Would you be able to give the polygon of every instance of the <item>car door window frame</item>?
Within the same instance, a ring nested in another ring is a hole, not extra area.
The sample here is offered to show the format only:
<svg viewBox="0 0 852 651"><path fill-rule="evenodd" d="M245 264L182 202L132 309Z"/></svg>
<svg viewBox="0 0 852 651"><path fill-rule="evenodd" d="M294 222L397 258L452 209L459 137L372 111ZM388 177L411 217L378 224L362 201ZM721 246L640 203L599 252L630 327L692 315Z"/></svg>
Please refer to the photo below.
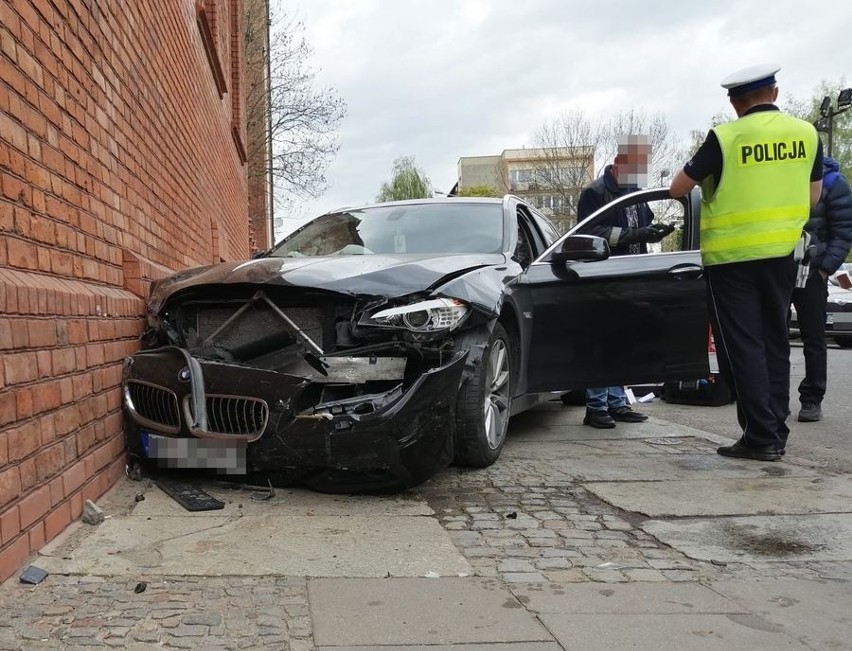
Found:
<svg viewBox="0 0 852 651"><path fill-rule="evenodd" d="M560 250L564 241L572 235L584 234L585 230L591 225L598 222L603 216L611 210L641 203L647 203L651 204L655 201L666 200L677 200L684 206L684 217L682 247L679 251L658 253L638 254L639 255L664 255L686 251L699 250L699 225L700 195L697 188L684 197L673 199L669 194L668 189L656 189L642 190L618 198L602 207L574 226L547 248L532 264L550 263L550 255L554 252Z"/></svg>

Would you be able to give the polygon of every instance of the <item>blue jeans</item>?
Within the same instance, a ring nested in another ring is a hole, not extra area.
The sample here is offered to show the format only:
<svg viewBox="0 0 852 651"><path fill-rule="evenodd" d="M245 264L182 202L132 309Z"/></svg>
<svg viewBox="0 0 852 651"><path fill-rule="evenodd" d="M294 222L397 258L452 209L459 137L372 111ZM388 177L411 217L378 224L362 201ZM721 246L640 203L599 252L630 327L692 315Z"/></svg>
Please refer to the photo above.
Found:
<svg viewBox="0 0 852 651"><path fill-rule="evenodd" d="M586 390L586 406L589 411L604 411L617 409L626 406L627 402L627 398L623 386L611 386L613 387L593 388Z"/></svg>

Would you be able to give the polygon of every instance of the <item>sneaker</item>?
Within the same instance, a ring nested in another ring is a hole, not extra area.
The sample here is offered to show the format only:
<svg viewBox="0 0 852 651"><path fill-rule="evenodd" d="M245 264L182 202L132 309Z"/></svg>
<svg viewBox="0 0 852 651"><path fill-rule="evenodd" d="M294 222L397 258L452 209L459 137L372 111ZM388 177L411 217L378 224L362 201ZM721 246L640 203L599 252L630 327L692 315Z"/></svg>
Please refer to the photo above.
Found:
<svg viewBox="0 0 852 651"><path fill-rule="evenodd" d="M816 403L802 403L802 406L798 414L798 422L816 422L822 420L822 413L821 406Z"/></svg>
<svg viewBox="0 0 852 651"><path fill-rule="evenodd" d="M630 422L634 423L646 421L649 417L639 412L633 411L630 406L625 406L614 409L610 409L608 413L615 421L624 422Z"/></svg>
<svg viewBox="0 0 852 651"><path fill-rule="evenodd" d="M588 425L600 429L610 429L616 427L616 423L612 416L607 411L589 410L587 409L583 422L584 425Z"/></svg>

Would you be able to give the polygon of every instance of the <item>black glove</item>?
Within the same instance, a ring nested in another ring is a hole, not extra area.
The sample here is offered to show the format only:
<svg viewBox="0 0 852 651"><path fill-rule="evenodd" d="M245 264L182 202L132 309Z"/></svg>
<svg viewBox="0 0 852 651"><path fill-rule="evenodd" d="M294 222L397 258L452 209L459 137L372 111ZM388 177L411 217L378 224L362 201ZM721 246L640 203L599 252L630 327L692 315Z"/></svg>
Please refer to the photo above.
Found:
<svg viewBox="0 0 852 651"><path fill-rule="evenodd" d="M638 229L638 242L655 243L660 242L663 238L672 233L675 229L674 225L668 224L653 224Z"/></svg>

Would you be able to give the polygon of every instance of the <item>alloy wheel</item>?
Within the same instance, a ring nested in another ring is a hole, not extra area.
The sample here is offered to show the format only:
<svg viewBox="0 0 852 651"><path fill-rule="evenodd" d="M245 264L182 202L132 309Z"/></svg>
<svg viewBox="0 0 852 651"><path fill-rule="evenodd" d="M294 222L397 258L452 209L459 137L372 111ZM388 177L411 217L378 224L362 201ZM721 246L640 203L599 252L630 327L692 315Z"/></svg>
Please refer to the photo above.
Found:
<svg viewBox="0 0 852 651"><path fill-rule="evenodd" d="M488 354L486 382L486 395L484 403L484 419L486 438L490 449L496 449L502 441L508 425L510 396L510 354L504 339L496 338Z"/></svg>

